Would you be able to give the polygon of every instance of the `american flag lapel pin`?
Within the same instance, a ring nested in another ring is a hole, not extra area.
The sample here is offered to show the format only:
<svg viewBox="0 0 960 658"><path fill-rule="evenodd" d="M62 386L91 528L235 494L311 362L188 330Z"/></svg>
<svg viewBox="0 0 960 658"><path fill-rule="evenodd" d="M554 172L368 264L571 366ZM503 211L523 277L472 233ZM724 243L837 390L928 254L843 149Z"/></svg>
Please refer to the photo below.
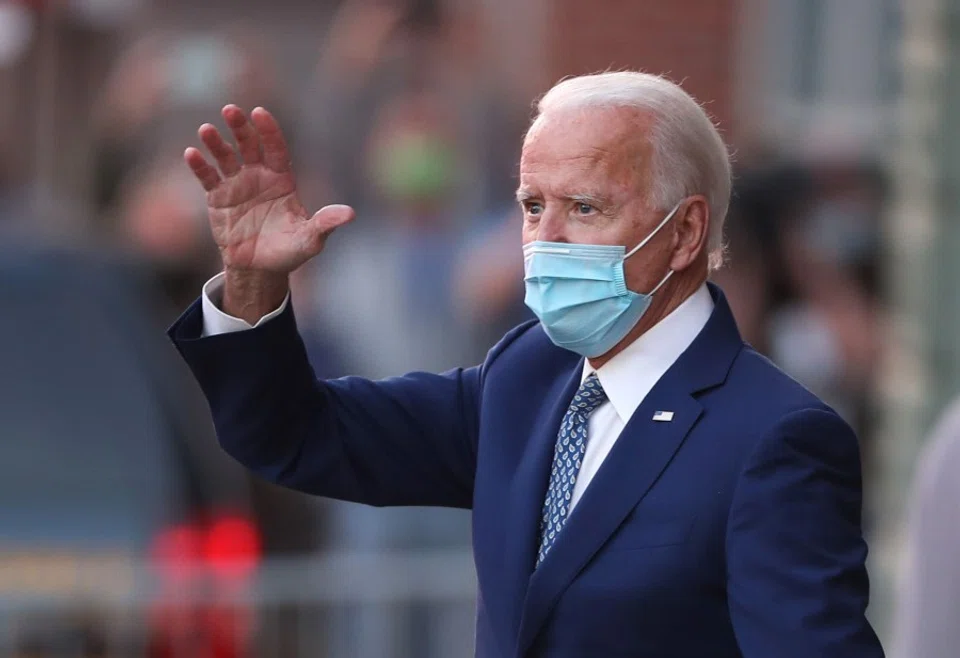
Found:
<svg viewBox="0 0 960 658"><path fill-rule="evenodd" d="M653 421L662 422L671 422L674 416L674 412L670 411L656 411L652 419Z"/></svg>

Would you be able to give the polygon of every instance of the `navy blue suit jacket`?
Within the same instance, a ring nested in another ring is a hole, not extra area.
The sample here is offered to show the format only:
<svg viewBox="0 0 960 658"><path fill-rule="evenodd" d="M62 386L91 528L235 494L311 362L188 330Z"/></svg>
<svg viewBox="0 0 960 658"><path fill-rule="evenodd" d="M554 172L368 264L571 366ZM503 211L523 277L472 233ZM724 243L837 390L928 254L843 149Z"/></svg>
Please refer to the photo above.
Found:
<svg viewBox="0 0 960 658"><path fill-rule="evenodd" d="M884 654L864 615L869 593L861 526L861 475L858 440L837 414L744 343L721 291L710 287L717 306L703 331L639 406L583 496L545 562L534 571L539 519L559 423L581 379L583 359L553 345L537 322L524 324L509 332L478 367L437 374L416 373L380 381L349 378L317 382L308 363L291 309L254 330L203 338L201 306L194 303L169 332L208 397L220 441L228 453L266 479L303 492L374 505L437 505L472 509L475 558L479 584L476 654L483 657L818 658L877 658ZM655 411L674 411L672 422L653 422Z"/></svg>

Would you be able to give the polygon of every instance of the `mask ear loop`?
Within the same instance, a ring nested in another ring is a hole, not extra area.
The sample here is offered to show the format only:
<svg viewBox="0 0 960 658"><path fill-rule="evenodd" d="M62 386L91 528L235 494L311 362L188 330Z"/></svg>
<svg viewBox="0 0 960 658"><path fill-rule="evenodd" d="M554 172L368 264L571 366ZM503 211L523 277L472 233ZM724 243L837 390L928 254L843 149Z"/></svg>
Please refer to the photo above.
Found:
<svg viewBox="0 0 960 658"><path fill-rule="evenodd" d="M656 235L674 216L684 201L682 199L667 215L657 227L650 234L631 250L625 254L624 259L628 258L634 254L656 236Z"/></svg>
<svg viewBox="0 0 960 658"><path fill-rule="evenodd" d="M654 289L646 294L649 296L653 295L667 282L674 273L674 270L670 270L666 275L661 281L661 282L656 285Z"/></svg>

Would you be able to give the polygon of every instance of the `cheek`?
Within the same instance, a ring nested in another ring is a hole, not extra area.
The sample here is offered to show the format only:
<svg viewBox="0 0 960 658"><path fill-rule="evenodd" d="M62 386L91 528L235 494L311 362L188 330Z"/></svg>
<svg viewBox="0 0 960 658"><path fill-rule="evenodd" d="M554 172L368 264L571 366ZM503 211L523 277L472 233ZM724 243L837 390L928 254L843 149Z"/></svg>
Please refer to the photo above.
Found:
<svg viewBox="0 0 960 658"><path fill-rule="evenodd" d="M646 293L650 291L655 283L651 283L652 277L652 265L649 261L649 254L647 258L642 259L636 258L632 258L625 262L624 267L624 271L627 288L635 292L642 293Z"/></svg>
<svg viewBox="0 0 960 658"><path fill-rule="evenodd" d="M662 249L652 249L653 245L648 245L639 252L625 261L624 266L625 280L628 288L633 291L643 293L649 293L662 280L669 270L670 266L669 252Z"/></svg>

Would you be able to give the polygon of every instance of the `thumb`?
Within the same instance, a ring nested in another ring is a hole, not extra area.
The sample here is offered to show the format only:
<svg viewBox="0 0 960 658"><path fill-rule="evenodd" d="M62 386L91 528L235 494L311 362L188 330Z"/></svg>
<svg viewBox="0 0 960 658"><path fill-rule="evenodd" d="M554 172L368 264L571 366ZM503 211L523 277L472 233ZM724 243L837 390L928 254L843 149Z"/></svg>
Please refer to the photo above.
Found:
<svg viewBox="0 0 960 658"><path fill-rule="evenodd" d="M348 223L354 219L356 214L353 208L349 206L337 204L323 207L308 220L311 230L315 237L322 239L326 237L336 229Z"/></svg>

